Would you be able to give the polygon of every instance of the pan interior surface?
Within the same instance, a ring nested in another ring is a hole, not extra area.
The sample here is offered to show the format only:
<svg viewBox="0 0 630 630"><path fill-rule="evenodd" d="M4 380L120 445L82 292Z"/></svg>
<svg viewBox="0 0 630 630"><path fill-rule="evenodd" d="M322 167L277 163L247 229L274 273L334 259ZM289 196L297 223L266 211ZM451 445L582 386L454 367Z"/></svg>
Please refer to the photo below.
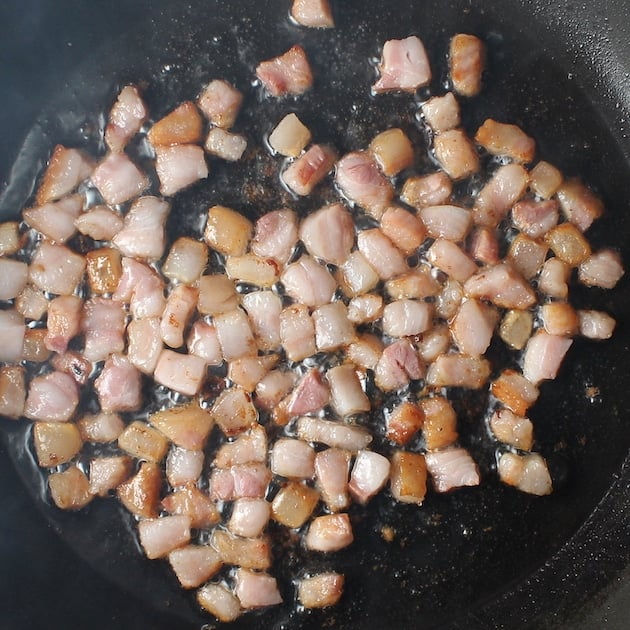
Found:
<svg viewBox="0 0 630 630"><path fill-rule="evenodd" d="M475 33L488 44L488 66L483 94L462 105L466 130L472 132L488 117L517 124L537 140L538 156L555 164L568 176L580 176L603 197L607 213L588 233L594 248L611 245L628 259L630 172L628 141L619 126L619 117L629 110L610 55L581 57L571 48L580 27L575 21L561 36L542 3L493 1L479 5L465 1L420 3L345 0L335 5L337 28L330 31L307 30L291 25L287 18L288 2L243 0L239 2L130 3L141 19L101 38L67 76L26 137L0 200L0 217L5 221L28 201L36 176L56 143L103 152L97 140L103 114L126 82L140 83L154 120L184 100L193 100L209 79L224 78L235 83L247 96L237 127L261 150L240 165L212 164L210 179L176 196L168 227L172 239L191 230L208 206L218 203L236 208L253 218L287 204L303 215L332 199L333 189L325 188L308 199L295 200L277 185L277 162L263 149L261 140L287 111L297 111L319 141L333 144L340 154L365 147L375 134L390 126L403 126L423 142L413 123L417 104L408 96L369 97L375 73L373 63L384 41L416 34L425 42L434 71L433 94L444 92L448 39L457 32ZM482 486L445 495L430 494L422 508L395 504L383 493L365 509L351 509L356 544L330 558L308 554L278 531L273 556L287 606L243 616L233 628L402 628L459 628L525 627L546 615L550 625L563 604L566 608L597 586L575 577L580 592L550 592L545 586L551 566L558 576L573 572L589 531L622 539L617 557L610 564L610 576L628 564L630 548L622 533L627 526L629 426L626 413L630 405L625 362L630 344L628 281L624 278L613 293L576 288L574 306L606 310L620 323L612 341L599 344L576 339L557 380L542 385L540 398L531 412L538 450L548 458L557 490L550 497L538 498L519 493L496 480L494 450L482 422L486 401L482 395L456 399L462 444L471 450L483 473ZM207 623L190 595L180 590L166 563L146 561L136 545L133 520L112 500L95 502L79 513L62 513L49 505L43 478L30 452L29 427L3 422L0 426L15 467L38 508L70 547L105 577L152 608L163 611L184 628ZM265 99L252 83L255 64L285 51L295 42L305 46L317 81L311 94L293 102ZM338 607L309 613L294 611L291 580L305 570L334 569L346 574L346 593ZM395 532L393 543L384 541L382 532L386 526Z"/></svg>

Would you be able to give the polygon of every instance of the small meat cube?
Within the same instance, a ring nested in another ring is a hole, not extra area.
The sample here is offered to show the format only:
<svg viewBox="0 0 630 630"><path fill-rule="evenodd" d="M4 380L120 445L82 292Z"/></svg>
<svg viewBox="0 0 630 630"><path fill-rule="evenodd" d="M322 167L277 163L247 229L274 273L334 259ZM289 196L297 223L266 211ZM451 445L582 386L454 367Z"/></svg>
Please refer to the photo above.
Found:
<svg viewBox="0 0 630 630"><path fill-rule="evenodd" d="M451 40L449 54L449 70L453 88L457 93L467 97L477 96L481 88L481 79L485 62L485 47L479 38L468 34L457 34Z"/></svg>
<svg viewBox="0 0 630 630"><path fill-rule="evenodd" d="M208 170L203 149L197 145L185 144L179 144L171 146L160 147L156 148L156 160L155 167L160 183L160 193L164 196L171 196L200 180L208 178Z"/></svg>
<svg viewBox="0 0 630 630"><path fill-rule="evenodd" d="M136 87L132 85L127 85L120 92L115 103L110 111L104 136L106 145L113 153L122 153L129 140L140 130L148 115L147 109Z"/></svg>
<svg viewBox="0 0 630 630"><path fill-rule="evenodd" d="M460 111L459 104L452 92L448 92L443 96L436 96L423 103L421 108L423 116L428 124L435 133L439 133L459 127L460 123Z"/></svg>
<svg viewBox="0 0 630 630"><path fill-rule="evenodd" d="M295 113L289 113L278 124L270 134L268 140L270 146L275 152L287 157L298 157L311 139L311 132L300 120Z"/></svg>
<svg viewBox="0 0 630 630"><path fill-rule="evenodd" d="M290 528L299 528L309 519L320 498L319 493L315 489L296 481L288 483L281 488L273 500L272 505L272 516L274 520L283 525Z"/></svg>
<svg viewBox="0 0 630 630"><path fill-rule="evenodd" d="M300 25L313 28L330 28L334 27L334 21L329 0L293 0L291 11L292 18Z"/></svg>
<svg viewBox="0 0 630 630"><path fill-rule="evenodd" d="M83 445L80 433L75 424L55 422L35 422L33 432L33 438L38 464L42 467L56 467L73 459L79 452Z"/></svg>
<svg viewBox="0 0 630 630"><path fill-rule="evenodd" d="M444 204L450 197L452 190L452 182L448 175L443 171L439 171L428 175L408 177L404 183L401 195L401 199L407 204L417 209L428 206Z"/></svg>
<svg viewBox="0 0 630 630"><path fill-rule="evenodd" d="M295 45L285 53L277 57L260 63L256 69L256 75L270 94L275 97L280 97L288 95L301 95L311 87L313 82L313 75L304 49L300 45Z"/></svg>
<svg viewBox="0 0 630 630"><path fill-rule="evenodd" d="M247 147L247 139L242 135L230 133L224 129L217 127L213 127L208 134L204 147L207 152L217 157L225 160L234 162L240 160L244 153Z"/></svg>
<svg viewBox="0 0 630 630"><path fill-rule="evenodd" d="M388 481L391 467L389 460L384 456L374 452L365 450L361 450L357 455L352 470L349 485L349 490L352 498L360 503L365 504L383 488Z"/></svg>
<svg viewBox="0 0 630 630"><path fill-rule="evenodd" d="M343 593L344 576L337 573L329 572L303 578L298 583L298 600L302 606L308 609L317 608L325 608L337 604Z"/></svg>
<svg viewBox="0 0 630 630"><path fill-rule="evenodd" d="M506 452L500 458L498 464L498 471L500 479L506 484L517 487L521 491L539 496L543 496L551 493L552 489L552 482L544 459L539 453L531 453L522 455Z"/></svg>
<svg viewBox="0 0 630 630"><path fill-rule="evenodd" d="M414 403L408 401L404 401L395 407L391 412L387 418L387 427L386 438L400 445L406 445L417 433L422 427L424 423L424 412L420 406Z"/></svg>
<svg viewBox="0 0 630 630"><path fill-rule="evenodd" d="M199 97L198 104L199 108L212 124L225 129L232 127L236 119L242 104L243 96L241 92L224 80L213 80L206 87Z"/></svg>
<svg viewBox="0 0 630 630"><path fill-rule="evenodd" d="M188 101L181 104L174 110L153 124L147 135L150 143L155 147L176 145L179 144L194 144L201 141L203 126L203 122L200 114L196 106L192 102Z"/></svg>
<svg viewBox="0 0 630 630"><path fill-rule="evenodd" d="M479 144L491 154L501 156L506 156L517 162L528 163L533 160L535 152L535 143L534 139L528 136L516 125L500 123L492 119L487 119L475 134L475 141Z"/></svg>
<svg viewBox="0 0 630 630"><path fill-rule="evenodd" d="M129 477L132 470L132 458L125 456L112 456L108 457L97 457L90 462L89 475L89 490L91 494L103 497L107 496Z"/></svg>
<svg viewBox="0 0 630 630"><path fill-rule="evenodd" d="M33 420L41 420L49 422L64 422L69 420L76 410L79 400L77 384L72 377L62 372L55 371L43 375L34 377L29 384L28 393L24 408L24 415Z"/></svg>
<svg viewBox="0 0 630 630"><path fill-rule="evenodd" d="M142 404L141 382L140 373L130 362L126 356L114 354L107 359L100 375L95 382L95 386L101 407L105 411L130 411L137 410Z"/></svg>
<svg viewBox="0 0 630 630"><path fill-rule="evenodd" d="M119 485L117 489L117 495L123 506L135 516L143 518L156 518L158 515L158 507L162 482L162 476L160 468L157 464L149 462L141 462L139 471L130 479Z"/></svg>
<svg viewBox="0 0 630 630"><path fill-rule="evenodd" d="M92 173L91 179L106 203L110 205L121 204L141 194L149 186L149 180L129 158L125 153L109 153Z"/></svg>
<svg viewBox="0 0 630 630"><path fill-rule="evenodd" d="M386 176L390 177L411 166L414 159L413 147L411 142L402 129L396 128L390 128L377 135L371 142L369 148L381 170Z"/></svg>
<svg viewBox="0 0 630 630"><path fill-rule="evenodd" d="M48 483L50 490L52 500L60 509L71 510L78 510L84 507L92 500L93 496L89 490L89 482L86 476L80 469L75 466L74 465L62 472L56 472L51 474L48 479Z"/></svg>
<svg viewBox="0 0 630 630"><path fill-rule="evenodd" d="M441 396L435 396L428 398L423 398L420 404L424 414L423 433L427 450L431 451L443 448L450 445L456 441L458 437L457 428L457 418L456 413L450 402L445 398Z"/></svg>
<svg viewBox="0 0 630 630"><path fill-rule="evenodd" d="M522 450L531 450L533 443L533 426L531 422L528 418L518 416L509 409L499 409L493 413L489 421L490 428L497 440L515 447Z"/></svg>
<svg viewBox="0 0 630 630"><path fill-rule="evenodd" d="M235 574L235 593L239 600L242 607L246 609L260 608L280 604L283 602L275 578L267 574L254 572L242 568L238 568Z"/></svg>
<svg viewBox="0 0 630 630"><path fill-rule="evenodd" d="M424 456L418 453L414 453L405 451L395 451L391 459L390 487L393 496L397 501L405 503L413 503L419 505L423 503L426 493L427 469Z"/></svg>
<svg viewBox="0 0 630 630"><path fill-rule="evenodd" d="M373 91L377 93L393 90L398 90L414 92L418 88L429 83L431 79L431 70L427 54L422 42L417 36L411 36L405 39L399 40L392 39L385 42L383 49L381 62L379 66L380 76L377 82L372 87Z"/></svg>
<svg viewBox="0 0 630 630"><path fill-rule="evenodd" d="M223 622L231 622L238 618L240 614L240 601L229 590L220 584L208 583L203 586L197 593L197 600L202 608Z"/></svg>
<svg viewBox="0 0 630 630"><path fill-rule="evenodd" d="M332 169L337 158L336 152L330 147L323 145L315 144L293 162L282 172L281 177L282 181L296 194L300 196L308 196L313 190L326 176Z"/></svg>
<svg viewBox="0 0 630 630"><path fill-rule="evenodd" d="M118 446L124 451L138 459L159 463L164 457L168 449L168 442L164 435L144 422L140 421L135 421L128 425L118 438Z"/></svg>
<svg viewBox="0 0 630 630"><path fill-rule="evenodd" d="M233 209L222 206L213 206L208 211L208 218L203 238L210 247L228 256L237 256L245 254L253 232L253 224L245 217Z"/></svg>
<svg viewBox="0 0 630 630"><path fill-rule="evenodd" d="M189 545L175 549L168 554L168 560L182 587L188 589L197 587L206 582L220 570L222 563L218 553L211 547L207 545Z"/></svg>
<svg viewBox="0 0 630 630"><path fill-rule="evenodd" d="M149 519L141 521L138 525L138 529L140 542L148 558L153 559L163 557L167 555L176 548L184 546L190 541L190 517L183 515L176 515L174 516L166 516L156 519Z"/></svg>
<svg viewBox="0 0 630 630"><path fill-rule="evenodd" d="M464 179L479 171L480 166L479 157L474 146L463 130L454 129L442 133L435 137L434 142L434 149L436 158L449 177L454 180Z"/></svg>
<svg viewBox="0 0 630 630"><path fill-rule="evenodd" d="M539 394L537 387L519 372L509 369L505 369L500 375L491 385L491 393L509 409L519 416L524 416L527 411L534 403L537 399Z"/></svg>
<svg viewBox="0 0 630 630"><path fill-rule="evenodd" d="M449 448L444 450L427 453L425 459L427 469L432 478L433 484L437 492L447 492L455 488L479 485L480 479L477 466L468 452L462 448Z"/></svg>
<svg viewBox="0 0 630 630"><path fill-rule="evenodd" d="M330 552L337 551L351 544L354 539L350 520L347 514L344 513L340 514L333 514L316 517L311 523L305 538L305 544L308 549L323 552Z"/></svg>

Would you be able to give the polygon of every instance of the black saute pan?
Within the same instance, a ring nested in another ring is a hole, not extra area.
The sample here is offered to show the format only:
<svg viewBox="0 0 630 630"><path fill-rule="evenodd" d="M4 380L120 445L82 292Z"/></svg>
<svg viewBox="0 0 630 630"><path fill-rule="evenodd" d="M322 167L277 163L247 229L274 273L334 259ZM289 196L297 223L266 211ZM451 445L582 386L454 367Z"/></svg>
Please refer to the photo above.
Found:
<svg viewBox="0 0 630 630"><path fill-rule="evenodd" d="M630 262L630 47L630 3L620 0L589 3L506 0L468 1L333 0L338 28L327 32L301 30L287 22L288 0L176 1L5 0L0 7L0 131L0 219L15 217L32 192L33 180L56 142L98 150L93 139L103 113L126 81L140 82L155 119L183 100L193 98L210 78L226 77L247 92L247 106L239 125L253 137L261 137L288 105L261 99L251 84L255 64L301 42L312 60L319 87L298 105L306 121L321 121L315 132L343 152L365 146L374 133L412 114L411 100L389 95L376 101L365 96L375 73L369 62L386 39L417 34L425 41L435 70L434 88L438 91L446 76L445 55L448 40L456 31L478 34L488 44L488 69L483 94L466 105L465 126L473 131L487 115L519 124L537 139L539 155L589 182L603 196L608 212L589 233L594 246L611 244ZM609 618L630 622L621 590L608 601L602 593L630 575L630 395L628 361L630 307L627 277L613 292L577 291L574 302L607 310L620 322L613 341L598 344L576 340L556 382L543 384L541 398L532 411L538 448L548 458L557 490L549 497L535 499L500 484L492 471L494 459L479 421L484 400L473 397L458 401L463 441L478 458L485 478L482 487L429 498L421 509L392 505L386 495L375 500L367 512L352 511L357 542L333 559L308 559L311 567L336 567L347 575L346 593L339 607L310 614L292 612L290 580L305 560L300 550L280 554L277 568L289 605L239 619L238 628L575 628L587 608L609 606ZM80 514L62 513L49 507L39 473L29 453L29 433L25 424L0 420L0 627L9 630L28 628L197 628L210 620L200 615L192 599L179 591L165 563L143 560L131 535L132 522L113 501L94 502ZM255 217L282 202L260 158L230 172L217 165L208 181L178 196L169 227L172 236L182 232L196 211L219 199ZM397 531L394 541L386 544L379 532L385 524ZM297 204L304 213L323 200L317 197ZM605 614L595 612L590 627L598 627Z"/></svg>

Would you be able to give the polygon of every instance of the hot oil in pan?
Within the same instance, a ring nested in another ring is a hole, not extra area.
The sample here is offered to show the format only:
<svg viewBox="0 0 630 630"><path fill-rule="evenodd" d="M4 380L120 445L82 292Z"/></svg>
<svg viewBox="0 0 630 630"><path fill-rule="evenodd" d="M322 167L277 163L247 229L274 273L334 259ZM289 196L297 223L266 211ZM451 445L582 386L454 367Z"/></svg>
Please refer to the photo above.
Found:
<svg viewBox="0 0 630 630"><path fill-rule="evenodd" d="M506 584L522 579L560 547L578 527L606 489L607 476L590 474L599 469L611 470L620 459L625 441L603 441L590 417L595 412L610 417L608 429L623 436L620 415L610 397L621 375L608 374L607 364L616 354L604 353L601 364L588 361L593 346L578 343L558 381L543 386L541 400L532 413L539 447L546 455L560 445L557 455L570 464L572 473L566 486L549 498L533 499L501 486L492 475L494 453L480 419L487 403L482 396L457 400L461 438L483 469L483 486L445 496L430 494L422 508L396 505L383 493L364 510L355 506L351 511L357 543L328 559L305 553L286 532L277 532L274 568L289 606L242 617L238 627L357 627L404 627L412 618L421 629L446 624L448 619L503 590ZM368 61L386 38L409 35L409 23L389 25L377 9L369 21L357 20L357 2L338 10L339 30L329 33L305 33L292 27L278 26L282 16L259 16L267 33L273 32L285 47L260 34L261 21L242 22L230 33L221 22L214 32L181 20L165 47L148 37L145 44L154 54L130 69L113 55L96 74L116 77L116 85L99 86L92 95L80 71L73 94L59 100L70 100L72 116L59 116L53 107L27 140L23 160L26 184L35 176L31 164L41 165L53 143L83 144L84 138L73 136L77 121L92 121L88 144L94 141L101 119L93 114L109 106L118 86L128 81L146 81L146 96L155 119L183 100L193 98L208 79L218 77L234 81L248 95L235 129L247 133L251 145L262 146L261 139L288 109L295 109L313 131L316 141L330 142L342 153L365 146L377 131L396 124L412 128L415 109L409 98L387 96L377 99L366 96L374 75ZM559 71L538 66L535 56L518 55L518 44L485 37L489 44L490 69L482 98L464 106L469 132L487 115L519 124L539 141L542 156L599 187L614 214L619 191L611 182L607 173L623 163L608 131L577 88ZM67 514L51 508L43 499L43 479L25 445L29 432L11 427L10 446L15 463L35 498L62 536L98 570L145 600L194 623L202 623L190 598L180 592L165 563L142 559L132 536L133 522L112 500L92 503L82 514ZM220 202L246 212L252 219L286 203L304 214L331 199L329 188L306 200L287 199L287 193L276 185L277 162L262 149L241 165L228 166L212 162L210 179L176 197L168 229L173 240L182 233L200 234L200 219L209 205ZM319 81L312 95L295 103L260 99L258 89L248 89L255 63L283 50L297 40L319 53L312 58ZM292 609L289 580L304 567L334 569L347 574L346 594L337 609L296 614ZM427 45L434 68L443 69L446 43L451 34L465 29L483 36L497 29L490 16L469 16L453 22L434 16L438 28L417 31ZM593 238L614 246L621 244L611 219L605 219ZM600 402L590 403L583 393L585 383L596 383L602 391ZM569 139L575 145L591 141L591 154L562 152ZM594 171L586 169L587 154L602 156ZM613 302L607 307L619 320L628 312ZM491 60L503 57L515 63L503 67ZM524 88L520 76L539 77ZM618 346L627 348L627 334L623 330ZM353 39L348 43L348 25L352 24ZM183 60L201 59L191 66ZM567 108L567 94L575 105Z"/></svg>

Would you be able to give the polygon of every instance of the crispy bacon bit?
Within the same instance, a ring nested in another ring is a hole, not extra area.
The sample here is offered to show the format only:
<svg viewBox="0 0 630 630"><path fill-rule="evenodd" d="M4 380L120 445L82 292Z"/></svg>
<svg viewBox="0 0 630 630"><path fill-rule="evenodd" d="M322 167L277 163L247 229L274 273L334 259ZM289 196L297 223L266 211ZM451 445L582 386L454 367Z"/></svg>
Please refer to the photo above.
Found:
<svg viewBox="0 0 630 630"><path fill-rule="evenodd" d="M570 337L576 334L578 330L579 320L576 312L570 304L559 302L552 302L543 305L541 309L541 316L544 328L550 334Z"/></svg>
<svg viewBox="0 0 630 630"><path fill-rule="evenodd" d="M402 446L407 444L422 427L424 423L424 413L421 407L414 403L408 401L404 401L393 409L391 413L387 418L387 427L386 438Z"/></svg>
<svg viewBox="0 0 630 630"><path fill-rule="evenodd" d="M470 97L477 95L481 88L481 79L485 62L485 47L479 38L468 34L457 34L450 41L449 63L450 77L455 91L463 96Z"/></svg>
<svg viewBox="0 0 630 630"><path fill-rule="evenodd" d="M502 340L511 347L517 350L522 350L525 346L532 332L533 324L533 316L531 312L516 309L507 311L502 320L499 330L499 334Z"/></svg>
<svg viewBox="0 0 630 630"><path fill-rule="evenodd" d="M199 529L206 529L217 523L220 519L220 514L215 504L206 493L193 484L188 485L166 496L162 501L162 507L169 513L175 515L184 515L190 518L190 524L192 528Z"/></svg>
<svg viewBox="0 0 630 630"><path fill-rule="evenodd" d="M553 252L556 257L572 267L576 267L585 261L591 254L591 246L577 227L570 223L563 223L551 229L545 236L544 240Z"/></svg>
<svg viewBox="0 0 630 630"><path fill-rule="evenodd" d="M119 485L117 489L117 495L124 507L137 517L146 518L156 518L158 515L158 508L162 478L160 469L157 464L149 462L142 462L138 471L135 476Z"/></svg>
<svg viewBox="0 0 630 630"><path fill-rule="evenodd" d="M427 54L422 42L416 35L400 40L387 40L384 45L381 62L379 66L380 76L377 82L373 85L372 90L377 93L394 90L408 91L412 92L431 81L431 71Z"/></svg>
<svg viewBox="0 0 630 630"><path fill-rule="evenodd" d="M282 487L275 497L272 503L272 518L286 527L295 528L301 527L310 517L320 498L318 491L300 482L289 482Z"/></svg>
<svg viewBox="0 0 630 630"><path fill-rule="evenodd" d="M93 294L106 294L113 293L118 286L122 273L121 254L117 249L106 247L86 252L86 268L88 283Z"/></svg>
<svg viewBox="0 0 630 630"><path fill-rule="evenodd" d="M300 45L295 45L284 54L259 64L256 69L256 75L270 94L275 97L282 97L288 95L300 95L310 89L313 83L313 75L304 49Z"/></svg>

